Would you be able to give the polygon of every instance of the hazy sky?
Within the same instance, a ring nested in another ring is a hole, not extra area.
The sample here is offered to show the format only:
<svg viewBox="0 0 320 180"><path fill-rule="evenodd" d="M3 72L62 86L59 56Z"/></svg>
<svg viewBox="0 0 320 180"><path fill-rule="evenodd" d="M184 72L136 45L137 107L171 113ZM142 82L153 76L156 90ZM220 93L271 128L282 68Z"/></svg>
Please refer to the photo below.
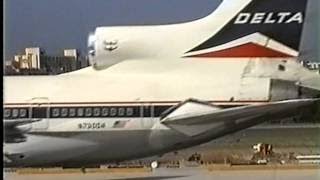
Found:
<svg viewBox="0 0 320 180"><path fill-rule="evenodd" d="M25 47L39 46L45 49L48 54L62 55L62 49L69 48L78 48L82 53L86 53L87 36L90 31L94 31L96 26L117 25L152 24L157 24L170 23L193 20L205 16L215 9L221 0L123 0L5 0L4 8L5 12L5 55L6 59L10 59L15 54L22 53ZM312 18L308 19L308 28L305 33L309 37L305 37L302 42L308 46L302 50L308 58L316 58L315 52L319 52L319 38L314 38L319 36L319 14L317 11L319 7L318 0L310 0L314 2L310 4Z"/></svg>
<svg viewBox="0 0 320 180"><path fill-rule="evenodd" d="M34 46L40 46L44 48L48 54L62 54L62 49L67 48L78 48L85 54L86 48L88 33L94 30L96 26L114 25L171 23L196 19L207 15L219 4L220 0L203 0L199 1L193 0L122 0L5 0L5 49L7 58L13 56L15 53L23 51L25 47Z"/></svg>

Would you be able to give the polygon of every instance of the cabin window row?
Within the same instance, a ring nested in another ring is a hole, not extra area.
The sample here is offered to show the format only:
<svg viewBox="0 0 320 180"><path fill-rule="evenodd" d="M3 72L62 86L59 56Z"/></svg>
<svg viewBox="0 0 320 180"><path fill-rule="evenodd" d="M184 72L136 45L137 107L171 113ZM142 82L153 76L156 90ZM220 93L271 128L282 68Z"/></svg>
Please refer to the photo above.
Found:
<svg viewBox="0 0 320 180"><path fill-rule="evenodd" d="M141 106L130 106L126 107L48 107L35 107L13 108L4 108L4 118L8 119L27 118L59 118L68 117L72 118L81 117L159 117L159 115L171 106L158 106L154 107L146 106L142 109Z"/></svg>
<svg viewBox="0 0 320 180"><path fill-rule="evenodd" d="M72 108L52 108L51 111L51 117L55 118L60 117L131 117L135 115L136 114L134 108L130 107L124 108L126 107L79 107L76 107Z"/></svg>
<svg viewBox="0 0 320 180"><path fill-rule="evenodd" d="M4 118L27 118L28 116L28 110L25 108L6 108L8 109L4 109Z"/></svg>
<svg viewBox="0 0 320 180"><path fill-rule="evenodd" d="M151 108L146 108L141 109L141 106L135 106L133 107L53 107L51 108L50 117L54 118L65 117L150 117L152 116L157 117L164 111L170 107L168 106L162 106ZM150 112L154 109L154 114Z"/></svg>

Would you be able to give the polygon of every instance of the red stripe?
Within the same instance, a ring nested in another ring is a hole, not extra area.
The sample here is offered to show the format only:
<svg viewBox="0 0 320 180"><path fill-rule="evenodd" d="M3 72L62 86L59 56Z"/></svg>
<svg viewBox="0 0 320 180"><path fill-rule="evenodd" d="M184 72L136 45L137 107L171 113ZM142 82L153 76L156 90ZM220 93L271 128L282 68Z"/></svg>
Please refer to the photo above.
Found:
<svg viewBox="0 0 320 180"><path fill-rule="evenodd" d="M260 57L279 58L285 58L294 57L294 56L280 52L254 43L249 43L245 44L230 48L218 51L189 56L187 57L222 57L220 58L227 57Z"/></svg>

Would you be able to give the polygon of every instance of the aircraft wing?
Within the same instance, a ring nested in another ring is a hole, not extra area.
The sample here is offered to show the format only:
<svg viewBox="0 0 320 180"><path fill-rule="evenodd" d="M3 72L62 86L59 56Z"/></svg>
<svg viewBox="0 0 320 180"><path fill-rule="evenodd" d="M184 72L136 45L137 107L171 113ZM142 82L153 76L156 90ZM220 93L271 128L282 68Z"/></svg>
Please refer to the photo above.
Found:
<svg viewBox="0 0 320 180"><path fill-rule="evenodd" d="M4 120L4 127L7 128L12 128L23 125L39 121L42 119L20 119L18 120Z"/></svg>
<svg viewBox="0 0 320 180"><path fill-rule="evenodd" d="M257 105L251 105L245 106L226 109L221 109L205 103L193 100L188 100L169 110L163 116L161 122L165 125L188 136L196 136L215 129L228 129L241 130L256 125L265 121L288 117L294 113L297 109L311 105L319 101L319 99L295 99L297 100L292 100L273 102Z"/></svg>
<svg viewBox="0 0 320 180"><path fill-rule="evenodd" d="M4 124L5 132L4 134L5 138L4 137L5 143L16 143L23 142L25 141L25 137L24 134L32 127L27 127L23 125L25 125L40 121L42 120L40 119L21 119L17 120L4 120Z"/></svg>
<svg viewBox="0 0 320 180"><path fill-rule="evenodd" d="M320 75L319 77L308 78L303 80L299 85L303 87L309 88L315 90L319 92L320 90L320 77L319 79Z"/></svg>

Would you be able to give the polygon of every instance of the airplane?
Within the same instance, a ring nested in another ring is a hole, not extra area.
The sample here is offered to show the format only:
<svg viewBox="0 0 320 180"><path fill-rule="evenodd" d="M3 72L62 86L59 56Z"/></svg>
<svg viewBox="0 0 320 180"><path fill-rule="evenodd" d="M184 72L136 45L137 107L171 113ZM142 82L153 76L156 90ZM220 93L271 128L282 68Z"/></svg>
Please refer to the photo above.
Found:
<svg viewBox="0 0 320 180"><path fill-rule="evenodd" d="M142 158L166 153L202 144L223 136L251 127L269 120L288 118L304 108L318 105L320 96L319 75L309 71L296 62L307 0L294 2L287 0L240 0L236 1L224 1L215 12L201 20L180 25L151 26L145 27L98 28L94 34L89 36L89 44L92 66L78 71L54 76L20 76L4 77L4 121L5 133L4 158L6 167L30 167L85 166ZM110 39L104 40L104 33L109 34ZM137 34L128 36L130 31Z"/></svg>

